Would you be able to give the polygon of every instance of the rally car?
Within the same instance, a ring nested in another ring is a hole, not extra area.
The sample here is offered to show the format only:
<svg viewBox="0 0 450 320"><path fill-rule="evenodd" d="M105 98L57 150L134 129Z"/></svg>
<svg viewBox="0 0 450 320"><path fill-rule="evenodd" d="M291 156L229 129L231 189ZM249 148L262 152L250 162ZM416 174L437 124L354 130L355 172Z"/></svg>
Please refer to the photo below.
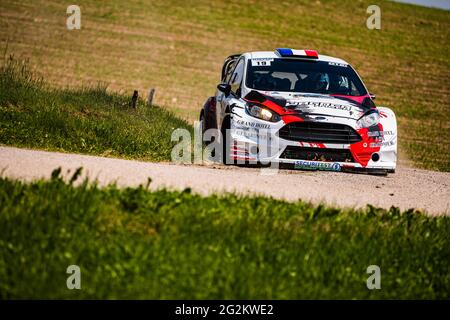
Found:
<svg viewBox="0 0 450 320"><path fill-rule="evenodd" d="M200 113L201 130L205 133L210 129L215 129L221 133L216 140L223 148L222 160L226 163L235 163L239 161L247 163L276 163L297 169L339 171L360 171L385 174L395 172L397 155L397 126L395 113L389 108L376 106L374 102L375 96L369 92L357 73L345 60L319 54L314 50L297 50L286 48L281 48L271 52L251 52L229 56L225 61L222 69L221 82L218 86L215 96L208 98Z"/></svg>

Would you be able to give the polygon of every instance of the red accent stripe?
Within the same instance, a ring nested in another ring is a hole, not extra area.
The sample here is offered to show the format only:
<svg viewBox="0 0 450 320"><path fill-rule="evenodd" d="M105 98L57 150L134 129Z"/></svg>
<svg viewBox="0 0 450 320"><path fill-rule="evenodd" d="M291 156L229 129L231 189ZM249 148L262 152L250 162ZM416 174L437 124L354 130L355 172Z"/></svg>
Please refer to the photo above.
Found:
<svg viewBox="0 0 450 320"><path fill-rule="evenodd" d="M362 137L362 141L355 143L350 145L350 150L356 162L360 163L364 167L366 167L371 158L371 156L374 152L378 152L381 148L379 146L371 147L371 143L374 142L372 137L368 136L368 128L362 128L357 130L361 137ZM383 128L380 122L378 125L379 131L383 131Z"/></svg>
<svg viewBox="0 0 450 320"><path fill-rule="evenodd" d="M241 156L230 155L230 158L233 160L241 160L256 161L256 158L243 157Z"/></svg>
<svg viewBox="0 0 450 320"><path fill-rule="evenodd" d="M315 57L318 58L318 52L315 50L304 50L307 56L311 57Z"/></svg>
<svg viewBox="0 0 450 320"><path fill-rule="evenodd" d="M282 119L286 125L292 122L301 122L305 120L296 115L284 115L283 117L282 115Z"/></svg>

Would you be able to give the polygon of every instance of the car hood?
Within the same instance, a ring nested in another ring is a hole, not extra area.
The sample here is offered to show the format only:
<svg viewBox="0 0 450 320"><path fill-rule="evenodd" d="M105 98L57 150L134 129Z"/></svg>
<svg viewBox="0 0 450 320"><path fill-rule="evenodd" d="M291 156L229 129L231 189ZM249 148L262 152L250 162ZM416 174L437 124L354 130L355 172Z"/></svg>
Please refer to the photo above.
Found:
<svg viewBox="0 0 450 320"><path fill-rule="evenodd" d="M276 94L270 96L276 99L284 99L286 102L284 106L286 113L294 113L306 118L311 117L338 117L358 120L362 116L367 109L360 104L354 102L348 99L327 95L312 94Z"/></svg>
<svg viewBox="0 0 450 320"><path fill-rule="evenodd" d="M261 102L266 99L270 100L280 106L283 110L280 115L297 115L305 119L309 118L312 120L322 118L329 118L334 117L358 120L369 108L349 98L321 94L301 93L275 92L267 92L253 91L246 97L250 97L250 100L255 100L262 99ZM274 110L280 112L281 110Z"/></svg>

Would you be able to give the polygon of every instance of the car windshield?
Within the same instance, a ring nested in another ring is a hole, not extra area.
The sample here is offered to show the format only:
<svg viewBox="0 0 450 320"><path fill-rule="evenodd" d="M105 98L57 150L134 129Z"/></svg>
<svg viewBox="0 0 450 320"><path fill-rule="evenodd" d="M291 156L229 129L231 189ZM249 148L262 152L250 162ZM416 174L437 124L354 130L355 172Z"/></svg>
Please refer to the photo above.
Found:
<svg viewBox="0 0 450 320"><path fill-rule="evenodd" d="M277 59L253 60L249 60L246 81L246 86L252 89L264 91L278 91L302 93L333 94L355 96L359 96L367 94L364 86L354 70L349 65L320 61L311 61L292 59Z"/></svg>

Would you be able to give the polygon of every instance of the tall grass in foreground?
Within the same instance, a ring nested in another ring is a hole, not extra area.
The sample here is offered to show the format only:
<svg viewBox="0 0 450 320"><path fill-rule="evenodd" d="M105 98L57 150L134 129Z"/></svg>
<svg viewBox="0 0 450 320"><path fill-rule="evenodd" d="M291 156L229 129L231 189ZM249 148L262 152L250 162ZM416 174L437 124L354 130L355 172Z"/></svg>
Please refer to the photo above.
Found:
<svg viewBox="0 0 450 320"><path fill-rule="evenodd" d="M50 87L30 69L26 63L9 58L0 70L0 144L41 148L45 149L101 155L109 155L157 161L169 160L173 144L170 140L173 128L186 128L191 130L191 126L164 109L156 107L147 107L143 101L139 101L136 111L129 106L130 97L107 92L106 85L102 84L74 89L59 89Z"/></svg>
<svg viewBox="0 0 450 320"><path fill-rule="evenodd" d="M201 197L190 192L148 191L144 187L121 189L111 186L101 189L87 181L77 186L63 182L56 173L51 180L26 184L0 177L0 298L101 298L174 299L220 298L231 299L348 299L353 298L450 299L449 261L450 257L450 219L446 217L429 217L414 211L401 212L395 208L385 210L369 207L364 210L344 210L323 206L313 206L303 202L290 203L262 197L240 197L233 195ZM81 267L81 290L67 290L67 267L73 263ZM378 265L381 269L381 290L368 290L366 285L368 265Z"/></svg>

